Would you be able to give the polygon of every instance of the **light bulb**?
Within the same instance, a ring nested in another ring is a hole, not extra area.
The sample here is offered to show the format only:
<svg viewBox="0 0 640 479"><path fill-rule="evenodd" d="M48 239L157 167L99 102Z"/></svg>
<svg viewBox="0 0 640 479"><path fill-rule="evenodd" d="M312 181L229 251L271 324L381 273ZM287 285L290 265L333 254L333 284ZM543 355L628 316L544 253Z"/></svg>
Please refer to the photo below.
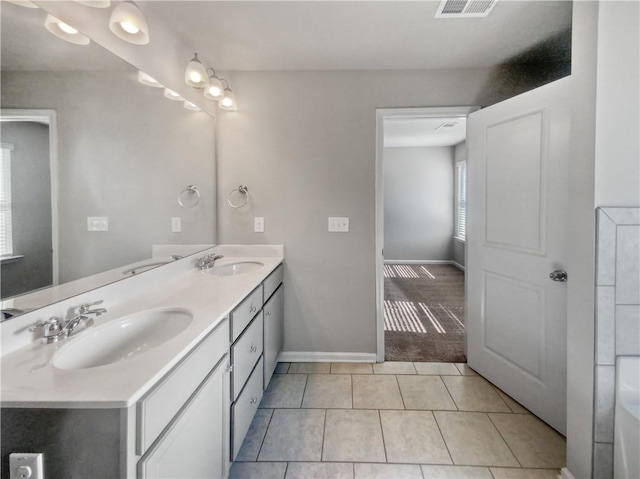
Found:
<svg viewBox="0 0 640 479"><path fill-rule="evenodd" d="M72 27L65 23L60 21L58 24L59 28L66 33L73 35L78 33L78 30Z"/></svg>
<svg viewBox="0 0 640 479"><path fill-rule="evenodd" d="M225 107L229 107L233 106L233 102L231 98L226 97L221 100L221 104Z"/></svg>
<svg viewBox="0 0 640 479"><path fill-rule="evenodd" d="M193 71L191 71L189 76L192 82L197 83L201 82L202 81L202 77L199 72Z"/></svg>
<svg viewBox="0 0 640 479"><path fill-rule="evenodd" d="M216 86L210 86L207 91L209 94L210 95L214 97L218 97L221 96L222 92L222 90Z"/></svg>
<svg viewBox="0 0 640 479"><path fill-rule="evenodd" d="M135 24L130 22L131 21L124 21L120 22L120 25L125 32L132 34L137 34L140 30Z"/></svg>

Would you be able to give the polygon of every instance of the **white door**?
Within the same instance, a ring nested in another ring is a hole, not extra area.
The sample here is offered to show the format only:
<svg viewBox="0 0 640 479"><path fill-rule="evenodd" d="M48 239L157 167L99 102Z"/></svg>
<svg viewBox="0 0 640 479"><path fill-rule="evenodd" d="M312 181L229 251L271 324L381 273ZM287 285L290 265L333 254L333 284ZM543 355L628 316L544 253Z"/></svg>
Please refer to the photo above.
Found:
<svg viewBox="0 0 640 479"><path fill-rule="evenodd" d="M566 283L550 279L550 272L565 269L567 252L568 210L568 185L570 145L570 78L565 78L469 115L468 128L467 202L468 208L467 243L467 353L470 366L560 432L566 432Z"/></svg>

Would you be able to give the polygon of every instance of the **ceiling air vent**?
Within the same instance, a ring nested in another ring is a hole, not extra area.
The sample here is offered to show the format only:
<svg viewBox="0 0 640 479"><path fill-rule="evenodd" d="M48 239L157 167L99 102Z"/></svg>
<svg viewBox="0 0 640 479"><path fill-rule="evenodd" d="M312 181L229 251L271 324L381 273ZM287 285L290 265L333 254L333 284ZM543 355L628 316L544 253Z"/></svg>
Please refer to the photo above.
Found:
<svg viewBox="0 0 640 479"><path fill-rule="evenodd" d="M497 0L442 0L438 7L435 18L471 18L486 17L491 11L497 2Z"/></svg>

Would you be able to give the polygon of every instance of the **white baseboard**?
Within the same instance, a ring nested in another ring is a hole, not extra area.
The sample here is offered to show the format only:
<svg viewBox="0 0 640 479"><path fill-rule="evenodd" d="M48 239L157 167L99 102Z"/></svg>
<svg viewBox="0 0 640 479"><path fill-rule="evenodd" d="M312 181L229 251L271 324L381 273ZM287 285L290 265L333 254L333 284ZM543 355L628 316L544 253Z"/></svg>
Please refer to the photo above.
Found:
<svg viewBox="0 0 640 479"><path fill-rule="evenodd" d="M462 265L454 261L452 261L451 264L459 269L463 271L465 271L465 266Z"/></svg>
<svg viewBox="0 0 640 479"><path fill-rule="evenodd" d="M440 264L452 264L452 260L384 260L384 264Z"/></svg>
<svg viewBox="0 0 640 479"><path fill-rule="evenodd" d="M376 363L376 353L361 353L339 352L315 352L293 351L284 351L280 353L278 360L280 362L341 362L364 363Z"/></svg>
<svg viewBox="0 0 640 479"><path fill-rule="evenodd" d="M560 471L560 473L558 477L560 479L575 479L575 476L565 467L563 467Z"/></svg>

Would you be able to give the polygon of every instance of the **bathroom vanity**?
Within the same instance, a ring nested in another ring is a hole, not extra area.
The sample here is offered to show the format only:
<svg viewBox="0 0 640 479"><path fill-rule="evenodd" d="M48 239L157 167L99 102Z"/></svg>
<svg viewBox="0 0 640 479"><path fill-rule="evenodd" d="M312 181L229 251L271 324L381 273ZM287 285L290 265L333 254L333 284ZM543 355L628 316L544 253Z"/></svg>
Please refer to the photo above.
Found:
<svg viewBox="0 0 640 479"><path fill-rule="evenodd" d="M185 258L139 276L88 293L87 301L103 294L106 313L96 320L96 324L73 336L48 345L32 341L2 357L2 475L8 477L8 453L13 452L43 452L47 477L83 478L104 477L172 478L177 477L226 477L230 463L237 454L275 368L283 343L283 247L219 246L206 252L225 255L212 268L200 271L194 267L195 257ZM56 305L62 311L78 304L78 297ZM29 314L29 321L47 319L33 314ZM121 339L122 331L138 329ZM122 291L127 282L131 286L129 294Z"/></svg>

